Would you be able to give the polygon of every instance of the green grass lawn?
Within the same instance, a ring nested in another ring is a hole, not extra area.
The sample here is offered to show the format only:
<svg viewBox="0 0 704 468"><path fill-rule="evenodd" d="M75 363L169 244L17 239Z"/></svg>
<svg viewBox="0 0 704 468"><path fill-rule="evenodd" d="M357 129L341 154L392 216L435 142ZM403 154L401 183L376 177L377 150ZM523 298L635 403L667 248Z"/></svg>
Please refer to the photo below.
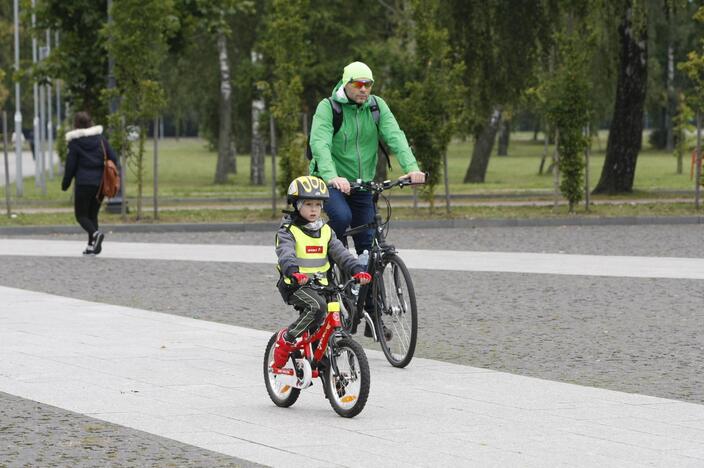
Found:
<svg viewBox="0 0 704 468"><path fill-rule="evenodd" d="M216 159L216 153L208 150L206 141L194 138L164 139L160 142L159 163L159 195L165 201L176 198L246 198L271 196L271 157L266 157L266 181L263 186L249 185L249 155L237 156L238 173L230 176L227 184L213 184ZM472 142L453 141L448 150L450 194L491 194L520 193L526 194L552 191L553 179L551 174L538 175L538 169L543 150L542 140L532 141L532 132L514 132L509 149L509 157L491 156L485 184L466 184L462 183L471 156ZM644 143L644 149L639 156L633 198L664 197L659 191L693 191L693 184L689 176L689 161L685 161L685 174L676 174L676 159L670 154L650 149ZM60 192L60 178L57 174L54 179L47 181L47 195L43 196L35 186L34 178L26 178L25 183L25 194L20 205L70 206L70 192ZM590 162L590 184L593 188L598 181L603 163L606 144L606 135L603 131L599 139L593 141L593 152ZM152 196L152 154L153 142L146 144L144 201L150 204ZM134 170L130 164L127 176L127 194L131 208L135 207L136 188ZM390 176L400 176L399 164L394 160ZM440 185L435 192L439 195L445 192Z"/></svg>
<svg viewBox="0 0 704 468"><path fill-rule="evenodd" d="M408 207L396 207L393 211L393 220L473 219L519 219L542 218L564 218L569 216L592 217L632 217L655 216L694 216L702 214L695 210L692 203L625 204L592 206L588 213L583 205L579 206L575 215L569 215L566 206L551 207L547 206L452 206L451 214L447 214L443 206L437 206L433 209L426 207L415 209ZM231 223L274 222L281 218L280 207L275 214L270 208L248 209L210 209L160 210L158 223ZM18 214L13 218L9 218L3 214L0 218L0 226L61 225L72 225L76 223L72 213L56 213ZM137 221L133 211L124 223L119 215L102 211L100 215L101 224L131 224L136 222L147 224L154 222L151 209L146 209L141 220Z"/></svg>

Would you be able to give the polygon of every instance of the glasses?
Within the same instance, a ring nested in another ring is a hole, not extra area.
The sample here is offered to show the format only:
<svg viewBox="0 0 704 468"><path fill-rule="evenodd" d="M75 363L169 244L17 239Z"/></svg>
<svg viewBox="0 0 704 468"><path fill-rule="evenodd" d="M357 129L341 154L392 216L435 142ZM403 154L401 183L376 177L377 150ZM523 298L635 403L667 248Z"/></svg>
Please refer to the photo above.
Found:
<svg viewBox="0 0 704 468"><path fill-rule="evenodd" d="M363 86L367 89L371 89L375 81L371 80L354 80L349 82L354 88L361 89Z"/></svg>

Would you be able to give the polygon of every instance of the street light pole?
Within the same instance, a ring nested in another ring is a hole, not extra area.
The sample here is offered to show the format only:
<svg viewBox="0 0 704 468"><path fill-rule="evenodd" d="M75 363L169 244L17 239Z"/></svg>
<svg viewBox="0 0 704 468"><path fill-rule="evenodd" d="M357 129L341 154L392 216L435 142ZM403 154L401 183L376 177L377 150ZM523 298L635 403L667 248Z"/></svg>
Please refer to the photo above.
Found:
<svg viewBox="0 0 704 468"><path fill-rule="evenodd" d="M106 211L113 213L121 213L123 219L126 219L126 214L128 210L126 196L126 163L121 153L117 155L121 163L121 182L119 190L115 197L108 200L106 208ZM108 68L107 87L109 91L116 87L116 82L114 74L114 59L112 53L108 52ZM110 98L109 107L109 112L111 115L117 113L117 100L114 96ZM112 0L107 0L108 27L110 28L113 22L112 13ZM114 131L114 128L110 128L109 131ZM107 41L111 41L110 36ZM124 124L122 129L124 132Z"/></svg>
<svg viewBox="0 0 704 468"><path fill-rule="evenodd" d="M63 121L61 115L61 82L58 78L55 80L56 84L56 124L57 130L63 126ZM59 46L59 31L55 31L55 47L58 48ZM63 166L60 160L58 162L58 174L61 175L63 174ZM63 142L59 142L58 145L63 144ZM58 157L58 151L57 154Z"/></svg>
<svg viewBox="0 0 704 468"><path fill-rule="evenodd" d="M15 175L16 193L17 197L23 197L23 181L22 158L22 124L21 101L21 92L20 87L19 76L17 73L15 85L15 105L16 109L14 117L15 131L15 150L16 158ZM19 72L20 63L19 26L19 0L14 0L14 33L15 73Z"/></svg>
<svg viewBox="0 0 704 468"><path fill-rule="evenodd" d="M46 106L47 86L43 84L39 86L39 158L41 169L40 183L42 194L46 196L47 190L46 181L47 169L47 154L48 152L46 146L47 141L46 114ZM47 47L39 47L39 59L44 60L47 55Z"/></svg>
<svg viewBox="0 0 704 468"><path fill-rule="evenodd" d="M46 132L48 143L47 147L49 177L51 181L54 179L54 160L53 155L54 151L52 111L52 86L50 81L45 84L47 104ZM51 34L49 29L46 30L46 46L47 58L51 51Z"/></svg>
<svg viewBox="0 0 704 468"><path fill-rule="evenodd" d="M34 107L33 130L32 141L34 165L35 165L35 187L40 187L41 176L42 168L40 152L37 143L42 144L38 139L40 134L39 113L39 88L36 79L34 79L33 86L33 103ZM35 36L33 34L32 41L32 57L33 65L36 65L37 61L37 41ZM32 8L32 13L31 17L32 29L34 30L36 23L36 16L34 12L36 5L36 0L32 0L31 4Z"/></svg>

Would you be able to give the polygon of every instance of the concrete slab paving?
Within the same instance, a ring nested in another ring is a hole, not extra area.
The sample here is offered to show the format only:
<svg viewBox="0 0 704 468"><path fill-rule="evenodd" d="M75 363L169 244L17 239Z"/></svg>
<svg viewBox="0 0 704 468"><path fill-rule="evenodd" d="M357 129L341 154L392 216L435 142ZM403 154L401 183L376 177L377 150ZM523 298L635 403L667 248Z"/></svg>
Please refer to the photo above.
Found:
<svg viewBox="0 0 704 468"><path fill-rule="evenodd" d="M365 411L352 420L337 417L325 399L319 383L302 393L298 402L288 410L275 407L269 400L262 381L262 354L270 333L223 324L0 286L0 391L229 455L273 466L626 466L704 466L704 405L561 383L418 358L404 371L390 367L380 352L367 351L373 373L370 397Z"/></svg>
<svg viewBox="0 0 704 468"><path fill-rule="evenodd" d="M643 278L663 278L704 279L704 258L585 255L544 253L504 252L484 252L441 250L403 249L400 253L409 268L420 268L430 270L443 270L522 273ZM180 244L159 243L113 242L105 244L99 257L86 259L98 261L102 258L121 259L136 259L275 264L276 258L272 246L245 245ZM78 257L84 248L84 243L76 241L23 239L5 239L0 239L0 256Z"/></svg>

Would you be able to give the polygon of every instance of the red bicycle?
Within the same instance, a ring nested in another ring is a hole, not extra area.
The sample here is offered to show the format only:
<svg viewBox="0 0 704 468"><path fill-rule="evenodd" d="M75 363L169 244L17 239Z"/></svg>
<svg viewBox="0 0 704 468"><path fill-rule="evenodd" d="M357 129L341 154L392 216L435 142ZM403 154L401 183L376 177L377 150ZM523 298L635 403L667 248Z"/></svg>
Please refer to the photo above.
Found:
<svg viewBox="0 0 704 468"><path fill-rule="evenodd" d="M321 326L310 334L307 330L299 337L286 365L279 369L273 366L276 334L272 335L266 347L263 366L265 384L271 400L279 407L289 407L297 401L301 390L313 386L313 379L318 378L322 380L324 392L334 411L340 416L350 418L355 416L363 410L368 397L370 385L370 373L368 361L363 348L343 331L340 315L340 305L336 298L354 283L354 278L341 285L322 285L319 281L324 275L318 274L306 286L323 293L328 301L328 312Z"/></svg>

